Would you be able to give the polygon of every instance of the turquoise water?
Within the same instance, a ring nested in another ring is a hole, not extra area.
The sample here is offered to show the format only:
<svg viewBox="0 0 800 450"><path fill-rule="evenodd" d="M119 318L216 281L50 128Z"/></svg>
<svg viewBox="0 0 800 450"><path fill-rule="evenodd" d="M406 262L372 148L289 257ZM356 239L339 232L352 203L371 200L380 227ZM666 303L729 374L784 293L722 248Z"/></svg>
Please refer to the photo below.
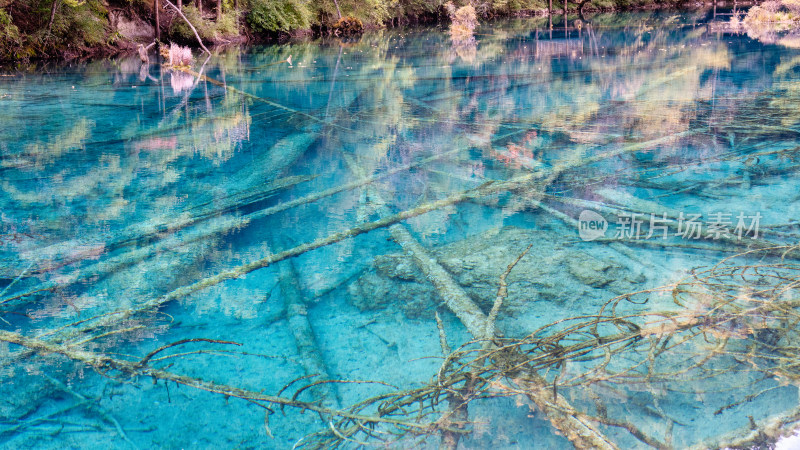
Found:
<svg viewBox="0 0 800 450"><path fill-rule="evenodd" d="M7 448L274 448L379 445L436 448L448 429L461 429L459 448L572 448L562 422L588 424L620 448L715 446L731 442L780 415L790 425L798 420L794 347L797 255L787 248L756 250L798 243L799 53L790 36L737 33L711 23L713 10L689 12L600 15L580 20L521 19L483 24L472 41L454 41L443 28L384 30L344 41L333 39L219 51L207 59L199 55L189 74L135 57L4 70L0 82L0 327L3 344L0 439ZM484 390L470 392L464 380L390 412L378 400L350 410L349 406L380 395L435 386L454 373L483 373ZM470 343L496 313L494 342ZM468 349L444 360L442 334L451 350ZM449 409L467 402L466 420ZM542 342L581 322L561 340ZM742 443L775 442L774 435ZM403 423L368 422L378 416ZM569 346L589 342L586 352Z"/></svg>

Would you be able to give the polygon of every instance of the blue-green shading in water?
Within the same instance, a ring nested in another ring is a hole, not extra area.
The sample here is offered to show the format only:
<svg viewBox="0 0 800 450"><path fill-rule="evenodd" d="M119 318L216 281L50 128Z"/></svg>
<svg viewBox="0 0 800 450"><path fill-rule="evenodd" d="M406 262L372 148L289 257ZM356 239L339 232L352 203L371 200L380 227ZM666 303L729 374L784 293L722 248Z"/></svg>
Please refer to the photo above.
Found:
<svg viewBox="0 0 800 450"><path fill-rule="evenodd" d="M677 447L764 444L798 421L794 344L798 338L798 159L800 53L789 39L757 40L711 20L713 12L602 15L549 27L546 18L495 22L481 27L474 41L455 42L441 29L384 30L345 40L332 39L221 51L186 72L129 58L7 72L0 79L0 331L3 381L0 398L0 439L7 448L272 448L388 445L463 448Z"/></svg>

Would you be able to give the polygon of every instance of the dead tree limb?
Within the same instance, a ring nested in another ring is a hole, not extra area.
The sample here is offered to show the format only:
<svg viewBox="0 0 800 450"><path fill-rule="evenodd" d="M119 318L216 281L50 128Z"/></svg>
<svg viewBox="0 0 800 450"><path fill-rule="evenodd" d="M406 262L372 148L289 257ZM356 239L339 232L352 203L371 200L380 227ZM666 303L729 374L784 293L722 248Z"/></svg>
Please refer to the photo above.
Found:
<svg viewBox="0 0 800 450"><path fill-rule="evenodd" d="M169 0L162 0L167 4L175 10L177 14L181 17L190 28L194 34L200 46L206 53L211 54L209 50L205 47L199 34L195 27L191 23L182 12L181 9L176 6Z"/></svg>

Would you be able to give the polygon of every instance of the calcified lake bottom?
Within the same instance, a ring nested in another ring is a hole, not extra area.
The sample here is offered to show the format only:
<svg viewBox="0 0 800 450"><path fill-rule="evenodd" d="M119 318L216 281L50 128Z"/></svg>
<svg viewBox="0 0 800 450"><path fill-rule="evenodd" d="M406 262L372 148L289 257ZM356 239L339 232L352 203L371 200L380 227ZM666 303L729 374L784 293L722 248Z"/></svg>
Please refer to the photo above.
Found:
<svg viewBox="0 0 800 450"><path fill-rule="evenodd" d="M131 58L6 72L0 80L0 368L0 439L5 448L320 448L382 445L429 448L699 448L767 446L792 433L798 422L799 216L800 51L734 34L713 23L714 11L602 15L568 23L531 19L484 24L473 40L457 39L438 29L383 31L349 39L227 50L180 70Z"/></svg>

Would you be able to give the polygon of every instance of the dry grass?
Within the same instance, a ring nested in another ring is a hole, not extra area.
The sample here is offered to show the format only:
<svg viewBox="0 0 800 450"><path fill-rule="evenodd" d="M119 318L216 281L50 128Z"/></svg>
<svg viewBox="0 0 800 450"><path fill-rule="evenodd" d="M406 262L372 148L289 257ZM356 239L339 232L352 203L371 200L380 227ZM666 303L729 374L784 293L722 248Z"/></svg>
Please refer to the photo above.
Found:
<svg viewBox="0 0 800 450"><path fill-rule="evenodd" d="M190 66L193 61L193 56L190 48L171 43L167 51L168 64L172 66Z"/></svg>

